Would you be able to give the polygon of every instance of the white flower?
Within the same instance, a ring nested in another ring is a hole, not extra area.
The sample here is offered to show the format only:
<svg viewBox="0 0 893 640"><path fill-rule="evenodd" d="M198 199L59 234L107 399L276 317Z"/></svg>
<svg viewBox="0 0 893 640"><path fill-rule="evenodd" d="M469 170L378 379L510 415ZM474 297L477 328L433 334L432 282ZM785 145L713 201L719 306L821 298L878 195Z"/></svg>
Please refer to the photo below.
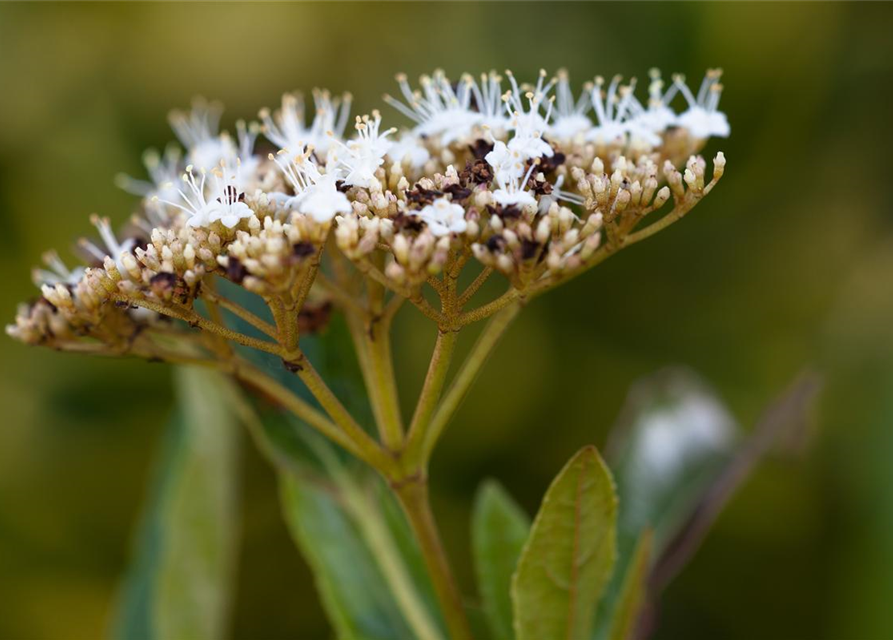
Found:
<svg viewBox="0 0 893 640"><path fill-rule="evenodd" d="M233 228L242 219L249 218L254 214L253 210L243 202L244 192L239 188L243 182L241 176L241 161L237 158L235 172L230 171L225 162L221 161L220 165L210 172L213 180L210 198L206 208L207 221L211 223L219 221L228 228Z"/></svg>
<svg viewBox="0 0 893 640"><path fill-rule="evenodd" d="M691 460L724 452L735 442L737 428L735 422L722 405L696 387L686 391L692 396L682 404L670 404L645 413L631 431L634 435L631 444L633 452L630 459L642 461L631 469L631 481L641 488L670 486L674 478L685 472L687 463Z"/></svg>
<svg viewBox="0 0 893 640"><path fill-rule="evenodd" d="M630 127L624 120L627 115L632 98L632 87L620 87L621 76L615 76L612 80L605 95L603 91L604 79L598 76L591 93L592 101L599 124L588 132L586 139L601 145L624 144Z"/></svg>
<svg viewBox="0 0 893 640"><path fill-rule="evenodd" d="M649 87L649 98L647 108L642 105L637 99L633 98L630 107L631 116L630 121L650 132L660 134L664 132L667 128L676 124L677 117L675 112L668 106L678 90L678 85L674 82L664 94L663 90L664 84L659 70L653 68L649 73L651 80Z"/></svg>
<svg viewBox="0 0 893 640"><path fill-rule="evenodd" d="M336 214L346 214L352 210L350 203L346 195L337 190L335 175L323 174L309 191L300 205L300 211L311 216L316 222L324 222L332 220Z"/></svg>
<svg viewBox="0 0 893 640"><path fill-rule="evenodd" d="M540 158L544 156L550 157L554 155L554 151L549 143L542 139L542 129L532 129L531 124L535 121L529 118L525 121L521 121L516 124L513 137L508 141L508 150L518 153L523 160ZM547 111L545 120L547 121L551 110L551 102L550 107ZM531 98L531 102L534 102L535 98Z"/></svg>
<svg viewBox="0 0 893 640"><path fill-rule="evenodd" d="M417 214L427 225L433 236L440 237L452 233L464 233L468 227L465 218L465 209L460 205L454 203L446 198L438 198L418 212L407 212L411 215Z"/></svg>
<svg viewBox="0 0 893 640"><path fill-rule="evenodd" d="M562 189L565 179L565 175L563 174L558 176L550 194L541 196L538 206L538 213L543 214L548 212L552 204L561 201L569 202L578 205L582 205L585 201L584 197L569 191Z"/></svg>
<svg viewBox="0 0 893 640"><path fill-rule="evenodd" d="M175 110L170 113L169 121L173 130L187 151L187 159L189 163L201 169L213 168L223 159L237 154L236 146L228 135L219 133L219 121L223 109L217 102L209 103L199 98L194 100L190 111L186 112Z"/></svg>
<svg viewBox="0 0 893 640"><path fill-rule="evenodd" d="M248 191L250 186L254 183L260 162L260 157L254 154L254 146L259 130L258 126L255 122L248 126L242 119L236 122L238 141L239 141L238 152L237 156L231 156L221 159L227 164L237 164L239 169L237 173L238 187L241 191Z"/></svg>
<svg viewBox="0 0 893 640"><path fill-rule="evenodd" d="M242 183L240 162L237 158L235 173L231 172L223 161L210 172L212 180L208 181L208 172L200 168L201 180L196 180L192 165L188 165L178 187L179 201L166 201L156 197L155 199L183 211L189 216L185 224L192 227L207 227L218 221L228 228L233 228L242 219L251 217L255 212L243 202L244 194L238 187ZM209 193L206 198L206 187Z"/></svg>
<svg viewBox="0 0 893 640"><path fill-rule="evenodd" d="M498 133L504 132L508 125L501 86L501 77L494 70L487 74L482 74L480 78L480 86L475 80L470 78L469 88L474 96L476 109L479 116L479 125Z"/></svg>
<svg viewBox="0 0 893 640"><path fill-rule="evenodd" d="M544 116L540 114L540 106L547 92L551 89L554 81L544 86L545 71L541 71L539 80L534 90L521 95L521 89L511 73L507 71L513 88L502 96L505 111L512 117L506 121L506 128L512 131L512 136L507 144L497 140L491 129L487 128L487 136L494 144L494 151L487 155L488 162L498 171L511 171L518 160L523 161L554 155L554 151L549 143L542 139L542 134L547 128L552 106L551 100ZM527 107L523 106L526 99Z"/></svg>
<svg viewBox="0 0 893 640"><path fill-rule="evenodd" d="M511 150L506 143L498 140L494 142L494 147L485 157L486 162L494 169L494 178L497 183L501 183L507 182L519 176L523 173L523 159L518 151Z"/></svg>
<svg viewBox="0 0 893 640"><path fill-rule="evenodd" d="M533 159L545 156L551 156L555 153L551 146L538 135L515 135L508 143L509 150L516 152L525 159Z"/></svg>
<svg viewBox="0 0 893 640"><path fill-rule="evenodd" d="M489 163L491 157L501 163L497 166L491 163L494 168L494 179L498 188L492 192L494 200L502 206L517 206L521 207L536 206L536 200L532 194L524 189L537 163L531 163L525 174L523 160L518 152L509 151L500 141L494 147L494 151L486 156Z"/></svg>
<svg viewBox="0 0 893 640"><path fill-rule="evenodd" d="M568 74L566 70L562 69L558 73L558 80L556 88L556 100L554 118L548 130L551 135L560 140L572 140L575 136L592 128L592 122L586 115L592 107L592 83L585 84L579 98L575 101L570 87Z"/></svg>
<svg viewBox="0 0 893 640"><path fill-rule="evenodd" d="M401 102L388 95L383 96L386 102L417 123L413 130L416 135L439 140L441 145L447 146L457 140L468 137L475 126L481 122L481 114L470 109L473 79L465 74L460 80L455 91L450 81L441 70L436 70L432 76L421 76L420 81L422 92L412 90L404 74L399 74L396 78L407 104Z"/></svg>
<svg viewBox="0 0 893 640"><path fill-rule="evenodd" d="M188 215L187 224L193 227L201 227L208 226L209 222L207 214L207 210L209 205L205 197L206 170L200 169L201 180L197 181L194 174L192 165L189 165L177 184L175 184L179 200L164 200L157 196L152 199L157 202L161 202L184 212ZM188 191L182 190L184 185Z"/></svg>
<svg viewBox="0 0 893 640"><path fill-rule="evenodd" d="M381 117L379 111L373 111L372 119L368 116L357 117L355 127L359 136L345 143L339 143L341 148L334 153L333 172L345 174L343 179L346 185L370 188L378 183L375 173L380 166L392 143L385 138L396 131L392 128L384 132L380 132Z"/></svg>
<svg viewBox="0 0 893 640"><path fill-rule="evenodd" d="M718 106L723 87L719 82L722 72L719 68L707 71L696 98L692 93L681 76L677 76L674 80L679 90L685 97L689 105L689 109L679 115L677 122L679 126L687 129L694 138L705 139L711 137L728 137L730 133L730 127L726 115L718 110Z"/></svg>
<svg viewBox="0 0 893 640"><path fill-rule="evenodd" d="M257 132L255 128L246 126L244 121L237 122L237 141L233 141L232 137L226 132L219 132L219 123L222 107L217 103L209 103L201 99L195 99L190 112L172 111L169 116L170 123L176 135L187 151L186 155L187 163L199 169L209 170L216 167L221 163L232 164L238 159L244 164L246 178L253 175L259 160L252 154Z"/></svg>
<svg viewBox="0 0 893 640"><path fill-rule="evenodd" d="M118 174L115 179L117 185L122 189L134 195L138 195L150 200L155 196L166 199L174 199L177 195L176 189L172 184L178 180L181 170L180 163L182 154L179 148L174 144L169 144L162 157L155 149L148 149L143 155L143 163L149 173L150 181L135 179L125 174Z"/></svg>
<svg viewBox="0 0 893 640"><path fill-rule="evenodd" d="M325 90L314 89L313 96L316 111L310 126L306 126L305 106L303 96L299 93L282 95L282 107L271 116L269 109L260 110L259 116L262 120L264 133L267 138L281 149L297 152L306 146L310 146L323 156L327 153L333 142L333 138L341 139L348 121L352 97L350 93L344 93L340 98L332 98L329 92Z"/></svg>
<svg viewBox="0 0 893 640"><path fill-rule="evenodd" d="M426 147L420 143L419 139L410 133L406 133L398 140L393 143L387 153L388 157L395 161L400 163L408 161L411 167L415 169L421 168L427 163L430 158L430 153Z"/></svg>
<svg viewBox="0 0 893 640"><path fill-rule="evenodd" d="M337 175L328 173L322 174L317 166L310 158L312 151L308 149L292 159L286 158L286 152L282 151L276 157L270 156L281 170L295 192L296 196L280 198L286 208L295 209L304 214L309 215L317 222L326 222L331 220L338 214L349 213L352 209L349 201L345 194L337 190Z"/></svg>
<svg viewBox="0 0 893 640"><path fill-rule="evenodd" d="M545 99L555 84L555 78L545 84L546 72L541 69L536 85L532 90L524 92L523 97L517 80L510 70L505 72L512 86L511 91L507 91L503 97L505 108L509 115L509 128L515 132L515 137L522 138L541 138L543 134L549 127L549 117L552 112L552 101ZM546 116L540 115L540 106L547 101ZM549 147L549 153L544 153L539 155L552 155L550 146L544 142L545 147ZM524 98L527 98L527 109L524 108Z"/></svg>
<svg viewBox="0 0 893 640"><path fill-rule="evenodd" d="M76 267L70 270L62 261L56 251L48 251L43 256L43 260L49 269L34 269L32 273L32 279L38 287L45 285L55 286L57 284L72 286L76 285L83 277L86 270L82 267Z"/></svg>
<svg viewBox="0 0 893 640"><path fill-rule="evenodd" d="M102 241L101 246L82 238L79 242L79 246L100 263L107 257L115 261L117 267L123 274L124 268L121 259L122 254L130 252L136 246L136 242L133 238L119 242L112 229L108 218L101 218L95 214L90 217L90 222L96 227Z"/></svg>

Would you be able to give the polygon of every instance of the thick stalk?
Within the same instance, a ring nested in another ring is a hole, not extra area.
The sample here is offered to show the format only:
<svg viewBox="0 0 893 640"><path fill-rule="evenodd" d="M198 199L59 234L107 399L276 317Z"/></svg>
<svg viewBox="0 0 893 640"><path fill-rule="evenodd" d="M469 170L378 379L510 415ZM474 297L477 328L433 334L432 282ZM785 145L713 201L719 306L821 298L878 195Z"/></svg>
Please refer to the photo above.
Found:
<svg viewBox="0 0 893 640"><path fill-rule="evenodd" d="M472 636L465 613L461 596L449 566L430 507L427 483L423 477L417 477L393 487L414 532L424 558L452 640L471 640Z"/></svg>
<svg viewBox="0 0 893 640"><path fill-rule="evenodd" d="M392 451L398 451L402 445L402 428L389 344L375 344L375 338L380 337L369 335L372 331L383 334L388 338L389 326L374 328L367 327L367 313L361 314L347 313L347 319L358 361L381 440Z"/></svg>
<svg viewBox="0 0 893 640"><path fill-rule="evenodd" d="M390 337L390 321L380 320L376 323L373 323L366 334L371 368L371 375L378 406L376 413L380 423L382 437L385 445L392 450L398 450L403 444L403 428L393 364Z"/></svg>

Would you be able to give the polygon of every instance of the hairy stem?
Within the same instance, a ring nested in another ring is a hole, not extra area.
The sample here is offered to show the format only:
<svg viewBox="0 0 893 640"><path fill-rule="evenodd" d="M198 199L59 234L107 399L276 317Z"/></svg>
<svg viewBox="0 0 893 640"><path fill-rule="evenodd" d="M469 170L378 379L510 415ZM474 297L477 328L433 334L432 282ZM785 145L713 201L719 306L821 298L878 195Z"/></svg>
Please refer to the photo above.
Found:
<svg viewBox="0 0 893 640"><path fill-rule="evenodd" d="M458 315L457 324L461 327L489 317L506 308L522 298L525 294L517 289L512 288L501 296L486 304L467 312Z"/></svg>
<svg viewBox="0 0 893 640"><path fill-rule="evenodd" d="M277 332L275 327L238 304L222 296L215 291L207 290L202 292L202 297L208 301L215 303L221 308L231 313L268 336L269 338L277 339Z"/></svg>
<svg viewBox="0 0 893 640"><path fill-rule="evenodd" d="M462 293L459 297L457 303L460 308L466 304L489 278L493 271L492 267L484 267L475 279Z"/></svg>
<svg viewBox="0 0 893 640"><path fill-rule="evenodd" d="M276 355L281 355L281 348L279 344L257 339L231 330L205 318L193 310L167 305L149 300L133 298L122 294L112 294L112 300L144 308L172 318L181 320L211 333L245 346Z"/></svg>

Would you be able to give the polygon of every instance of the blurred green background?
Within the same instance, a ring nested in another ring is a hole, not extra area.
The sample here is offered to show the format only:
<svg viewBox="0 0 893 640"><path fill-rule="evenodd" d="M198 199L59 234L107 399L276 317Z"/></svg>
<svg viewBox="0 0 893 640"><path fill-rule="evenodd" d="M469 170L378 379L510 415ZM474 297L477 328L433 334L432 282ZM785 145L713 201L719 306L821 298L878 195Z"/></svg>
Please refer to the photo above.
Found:
<svg viewBox="0 0 893 640"><path fill-rule="evenodd" d="M111 184L118 170L141 176L140 152L171 140L164 115L198 93L226 103L225 125L277 103L283 90L321 86L354 92L358 109L377 107L397 70L415 76L439 66L451 73L510 68L522 78L565 65L579 83L597 74L644 75L652 65L698 78L709 65L726 69L722 106L732 124L732 138L709 143L707 154L724 149L729 165L721 185L687 220L535 303L515 324L443 443L432 469L435 506L466 592L472 590L467 527L471 494L482 477L496 475L532 513L554 472L583 443L602 443L632 381L671 363L684 363L707 377L746 426L803 366L813 366L826 377L812 445L805 458L765 463L728 508L693 563L666 594L658 638L893 639L893 234L888 153L893 133L890 104L893 69L893 6L886 4L546 4L156 4L0 4L0 262L5 278L0 294L0 313L11 321L17 301L34 296L28 273L46 247L69 248L94 210L123 222L136 202ZM93 359L28 348L3 337L0 351L0 639L100 638L106 624L171 400L170 372L161 365ZM280 520L273 475L253 451L245 454L244 543L233 638L325 638L328 633L309 574ZM408 312L396 340L400 378L414 388L426 365L431 330Z"/></svg>

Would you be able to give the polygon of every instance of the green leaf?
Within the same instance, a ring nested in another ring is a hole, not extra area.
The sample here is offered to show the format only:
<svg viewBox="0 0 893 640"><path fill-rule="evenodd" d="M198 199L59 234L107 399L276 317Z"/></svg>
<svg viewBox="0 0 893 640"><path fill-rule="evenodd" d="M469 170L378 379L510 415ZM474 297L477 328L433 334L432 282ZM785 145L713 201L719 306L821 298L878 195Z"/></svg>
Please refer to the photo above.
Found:
<svg viewBox="0 0 893 640"><path fill-rule="evenodd" d="M421 575L421 561L417 548L407 537L405 520L395 524L382 511L384 497L378 487L379 481L371 476L362 486L347 477L336 477L328 482L308 475L281 474L282 500L287 522L304 556L312 568L323 605L340 639L411 639L438 640L443 637L441 621L432 615L434 597L426 575Z"/></svg>
<svg viewBox="0 0 893 640"><path fill-rule="evenodd" d="M609 640L631 640L634 636L635 626L640 610L646 601L653 537L650 530L646 530L641 536L623 579L622 584L610 624Z"/></svg>
<svg viewBox="0 0 893 640"><path fill-rule="evenodd" d="M221 374L192 368L176 369L177 409L170 426L149 505L143 518L135 562L124 584L110 635L121 640L145 640L174 638L185 640L215 640L225 635L233 592L238 534L238 426L230 399L239 391Z"/></svg>
<svg viewBox="0 0 893 640"><path fill-rule="evenodd" d="M476 496L472 519L472 544L478 588L492 636L497 640L509 640L513 637L512 624L512 606L510 593L511 579L530 531L530 519L495 480L487 480L481 486Z"/></svg>
<svg viewBox="0 0 893 640"><path fill-rule="evenodd" d="M282 480L282 498L288 525L313 571L322 602L339 638L387 639L413 638L388 590L383 588L384 578L363 541L361 534L332 495L327 495L325 489L310 482L285 476Z"/></svg>
<svg viewBox="0 0 893 640"><path fill-rule="evenodd" d="M267 443L284 462L278 466L283 512L293 537L312 570L324 609L338 638L443 640L443 623L437 610L435 596L419 550L399 507L386 490L381 480L366 468L343 463L331 444L306 426L278 413L268 412L260 424ZM284 437L290 428L292 437Z"/></svg>
<svg viewBox="0 0 893 640"><path fill-rule="evenodd" d="M581 640L589 636L596 604L612 572L616 553L616 519L617 501L611 474L594 447L581 449L565 466L548 489L513 578L511 591L514 615L514 626L517 640L531 640L556 639Z"/></svg>

